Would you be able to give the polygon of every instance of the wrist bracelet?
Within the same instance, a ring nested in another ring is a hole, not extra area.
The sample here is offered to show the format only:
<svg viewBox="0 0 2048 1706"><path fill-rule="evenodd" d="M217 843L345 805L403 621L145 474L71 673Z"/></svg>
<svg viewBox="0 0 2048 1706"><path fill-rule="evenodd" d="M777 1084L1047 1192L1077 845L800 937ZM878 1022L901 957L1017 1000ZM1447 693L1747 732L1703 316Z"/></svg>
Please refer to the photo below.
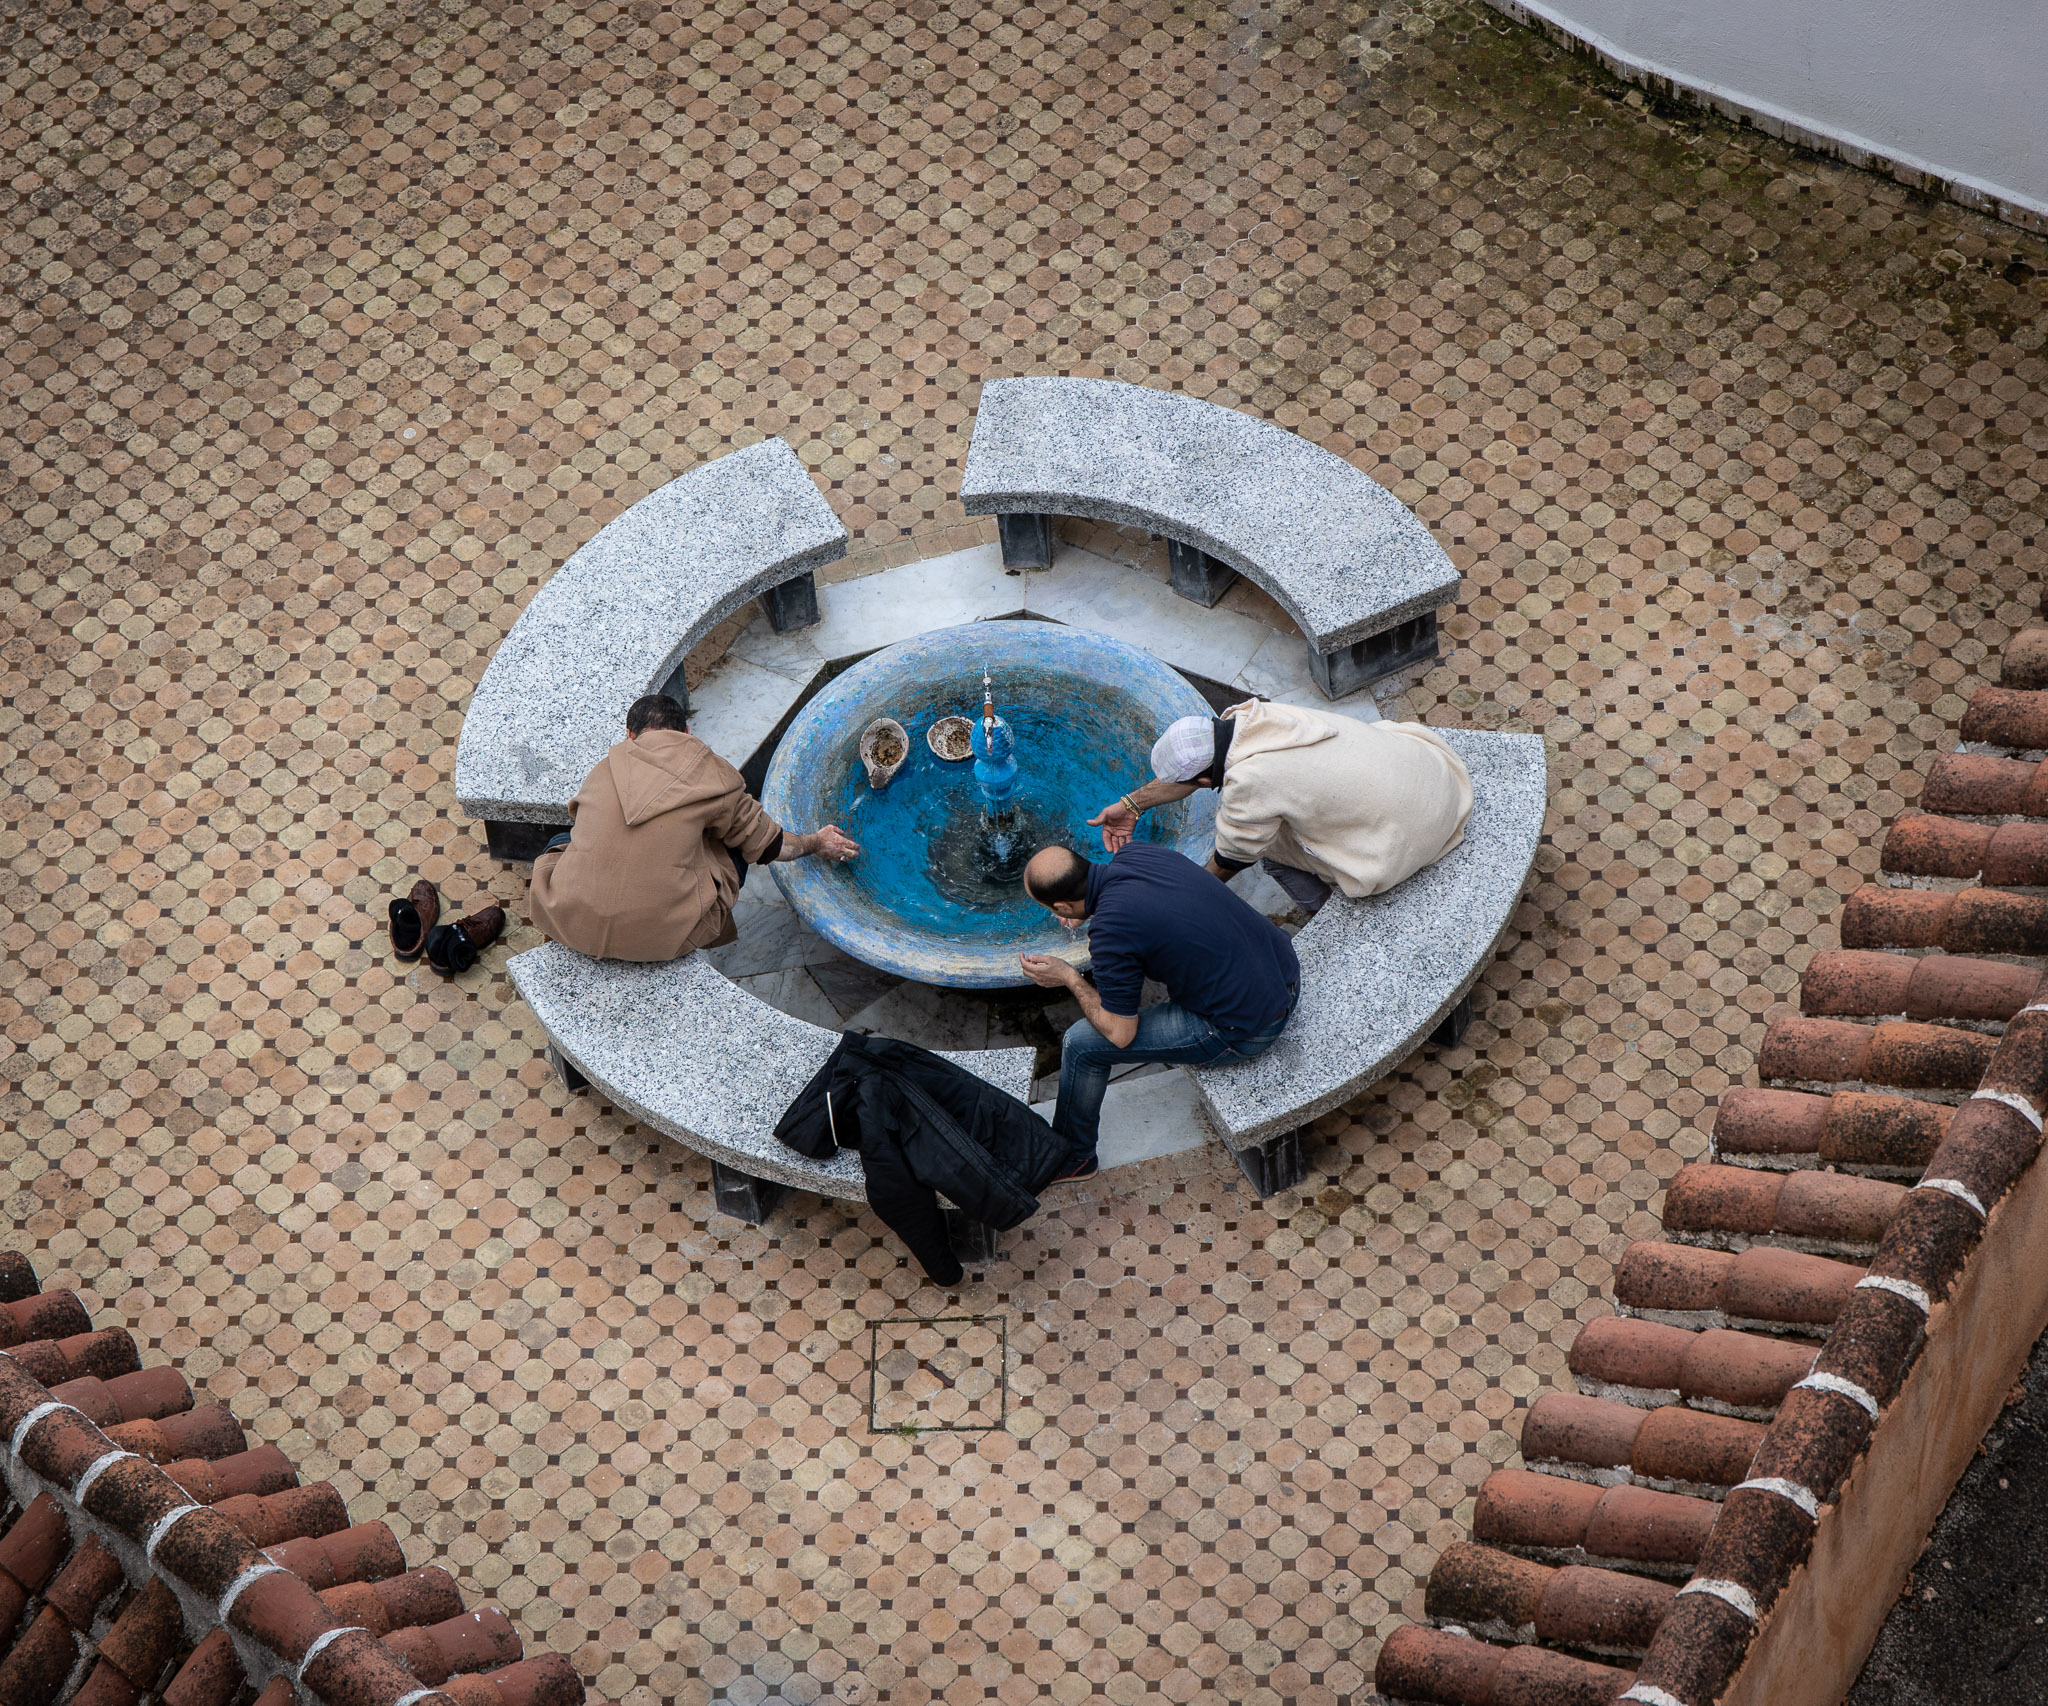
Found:
<svg viewBox="0 0 2048 1706"><path fill-rule="evenodd" d="M1119 803L1136 816L1142 816L1145 808L1138 806L1128 793L1121 797Z"/></svg>

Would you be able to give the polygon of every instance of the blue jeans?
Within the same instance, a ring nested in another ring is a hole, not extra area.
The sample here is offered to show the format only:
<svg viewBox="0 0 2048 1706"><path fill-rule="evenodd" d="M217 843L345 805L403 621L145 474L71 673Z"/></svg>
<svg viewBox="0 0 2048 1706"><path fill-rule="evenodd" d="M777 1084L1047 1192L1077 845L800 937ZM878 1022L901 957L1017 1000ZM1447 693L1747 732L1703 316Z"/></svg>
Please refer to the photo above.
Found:
<svg viewBox="0 0 2048 1706"><path fill-rule="evenodd" d="M1150 1061L1195 1066L1250 1061L1267 1051L1278 1039L1292 1015L1292 1009L1258 1033L1242 1039L1227 1039L1214 1025L1174 1003L1161 1003L1140 1012L1137 1033L1128 1047L1118 1048L1085 1018L1074 1023L1064 1035L1054 1129L1068 1144L1077 1161L1093 1156L1098 1146L1100 1113L1113 1068Z"/></svg>

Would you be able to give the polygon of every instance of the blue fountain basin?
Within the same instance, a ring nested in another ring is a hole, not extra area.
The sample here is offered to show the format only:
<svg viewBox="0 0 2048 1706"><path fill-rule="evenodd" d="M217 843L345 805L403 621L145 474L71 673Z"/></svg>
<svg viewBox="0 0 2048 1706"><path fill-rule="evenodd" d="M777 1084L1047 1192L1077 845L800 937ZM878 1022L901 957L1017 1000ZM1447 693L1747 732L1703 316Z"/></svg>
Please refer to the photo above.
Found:
<svg viewBox="0 0 2048 1706"><path fill-rule="evenodd" d="M1008 854L1004 834L1023 838L1017 856L1044 842L1063 841L1097 862L1108 858L1087 818L1150 778L1149 749L1170 721L1212 711L1193 685L1135 645L1043 621L999 620L927 633L874 654L838 676L802 709L774 753L761 795L769 814L789 829L809 831L834 822L862 845L861 857L843 866L814 859L774 865L772 875L797 913L816 934L863 962L923 983L995 989L1025 984L1019 953L1053 953L1085 965L1085 935L1068 931L1013 880L990 880L991 854ZM986 823L971 763L939 760L925 739L933 723L949 715L980 716L984 670L993 678L996 707L1014 732L1018 777L1012 825ZM1145 815L1138 834L1204 860L1213 844L1214 797L1205 791ZM882 715L895 717L910 735L910 755L884 791L870 789L858 755L862 730Z"/></svg>

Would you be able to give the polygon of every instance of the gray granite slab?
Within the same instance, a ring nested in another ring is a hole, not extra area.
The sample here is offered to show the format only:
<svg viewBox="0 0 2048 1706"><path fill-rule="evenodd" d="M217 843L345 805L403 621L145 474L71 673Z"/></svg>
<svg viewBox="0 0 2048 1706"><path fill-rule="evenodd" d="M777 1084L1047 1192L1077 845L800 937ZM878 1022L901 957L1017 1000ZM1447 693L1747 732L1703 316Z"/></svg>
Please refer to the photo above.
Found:
<svg viewBox="0 0 2048 1706"><path fill-rule="evenodd" d="M781 1144L772 1133L782 1112L836 1046L837 1033L778 1011L731 981L699 955L656 964L593 960L550 942L510 959L511 980L548 1035L608 1103L699 1153L750 1175L841 1199L866 1200L859 1155L843 1150L827 1163L814 1162ZM947 1058L1021 1100L1029 1100L1033 1051L1015 1048L947 1054Z"/></svg>
<svg viewBox="0 0 2048 1706"><path fill-rule="evenodd" d="M767 439L684 474L628 508L571 557L537 593L499 646L465 713L456 761L456 801L471 817L518 822L567 822L567 805L590 768L623 734L623 714L634 698L662 683L703 632L766 590L845 555L848 536L794 452L781 439Z"/></svg>
<svg viewBox="0 0 2048 1706"><path fill-rule="evenodd" d="M1063 378L990 380L982 389L960 491L969 514L1048 513L1081 516L1145 529L1201 547L1270 592L1320 651L1329 651L1451 602L1459 574L1423 524L1398 499L1343 459L1281 428L1194 397L1111 381Z"/></svg>
<svg viewBox="0 0 2048 1706"><path fill-rule="evenodd" d="M1464 759L1473 777L1475 806L1464 842L1450 855L1382 895L1356 902L1336 896L1293 938L1302 967L1302 998L1293 1021L1274 1048L1253 1062L1193 1074L1220 1135L1239 1149L1285 1132L1350 1099L1406 1059L1477 981L1514 914L1537 849L1547 800L1546 756L1540 736L1448 729L1439 731Z"/></svg>

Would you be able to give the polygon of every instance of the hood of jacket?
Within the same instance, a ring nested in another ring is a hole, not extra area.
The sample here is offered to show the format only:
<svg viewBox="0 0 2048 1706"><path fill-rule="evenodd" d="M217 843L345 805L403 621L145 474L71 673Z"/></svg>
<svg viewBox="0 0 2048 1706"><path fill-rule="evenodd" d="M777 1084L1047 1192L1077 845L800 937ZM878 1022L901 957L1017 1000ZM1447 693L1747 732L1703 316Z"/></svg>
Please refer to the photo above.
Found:
<svg viewBox="0 0 2048 1706"><path fill-rule="evenodd" d="M1261 753L1311 746L1337 738L1342 725L1334 721L1334 714L1255 699L1229 708L1224 715L1231 719L1234 729L1225 768L1236 758Z"/></svg>
<svg viewBox="0 0 2048 1706"><path fill-rule="evenodd" d="M709 749L695 737L676 730L650 729L613 747L608 756L611 777L628 827L636 827L666 813L724 792L728 782L705 762Z"/></svg>

